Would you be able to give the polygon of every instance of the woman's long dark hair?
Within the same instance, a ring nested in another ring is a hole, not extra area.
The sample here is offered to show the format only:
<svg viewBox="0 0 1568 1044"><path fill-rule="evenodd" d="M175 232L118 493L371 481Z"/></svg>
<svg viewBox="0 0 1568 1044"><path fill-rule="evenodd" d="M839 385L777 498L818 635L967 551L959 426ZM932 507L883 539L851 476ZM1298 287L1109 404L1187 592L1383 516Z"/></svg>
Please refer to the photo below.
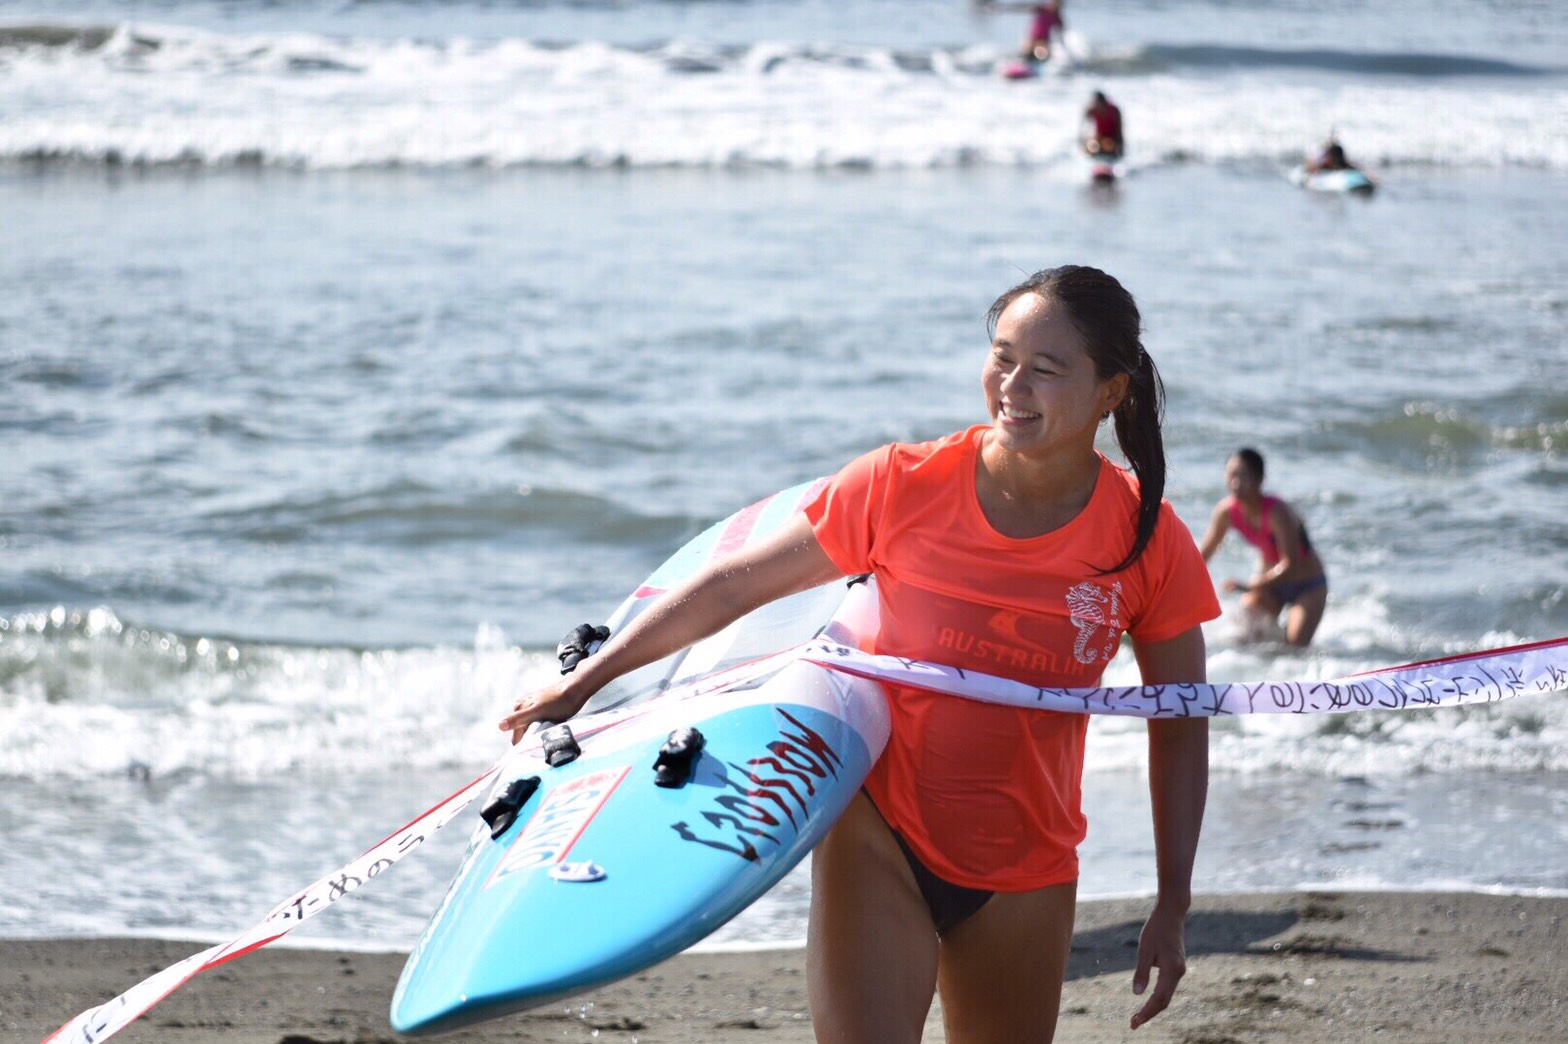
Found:
<svg viewBox="0 0 1568 1044"><path fill-rule="evenodd" d="M1140 557L1155 533L1166 479L1166 462L1161 429L1164 405L1163 384L1154 363L1141 342L1141 316L1132 295L1113 277L1093 267L1069 265L1039 271L998 297L987 313L987 328L992 338L1001 313L1020 296L1033 293L1062 305L1082 338L1102 382L1122 373L1129 376L1128 391L1114 412L1116 440L1139 483L1140 498L1135 539L1125 558L1101 574L1115 573L1129 567Z"/></svg>

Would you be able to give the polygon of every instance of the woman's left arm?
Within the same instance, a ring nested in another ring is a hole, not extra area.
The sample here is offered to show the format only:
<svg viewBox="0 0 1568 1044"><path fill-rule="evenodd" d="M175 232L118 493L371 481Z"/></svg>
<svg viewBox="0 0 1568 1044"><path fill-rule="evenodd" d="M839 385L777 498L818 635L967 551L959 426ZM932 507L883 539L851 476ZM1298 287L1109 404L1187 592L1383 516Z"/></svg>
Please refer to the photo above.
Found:
<svg viewBox="0 0 1568 1044"><path fill-rule="evenodd" d="M1275 585L1286 577L1294 575L1304 556L1304 550L1300 540L1301 522L1291 507L1279 501L1274 506L1269 518L1265 520L1274 536L1279 559L1273 566L1253 578L1248 589L1268 588Z"/></svg>
<svg viewBox="0 0 1568 1044"><path fill-rule="evenodd" d="M1134 1030L1166 1009L1185 971L1185 921L1191 901L1191 878L1206 800L1208 777L1208 723L1206 718L1152 719L1148 722L1150 785L1158 880L1157 902L1141 933L1133 987L1135 995L1143 995L1153 968L1160 970L1153 993L1130 1022ZM1202 629L1196 626L1167 641L1134 645L1144 684L1206 681L1206 655Z"/></svg>

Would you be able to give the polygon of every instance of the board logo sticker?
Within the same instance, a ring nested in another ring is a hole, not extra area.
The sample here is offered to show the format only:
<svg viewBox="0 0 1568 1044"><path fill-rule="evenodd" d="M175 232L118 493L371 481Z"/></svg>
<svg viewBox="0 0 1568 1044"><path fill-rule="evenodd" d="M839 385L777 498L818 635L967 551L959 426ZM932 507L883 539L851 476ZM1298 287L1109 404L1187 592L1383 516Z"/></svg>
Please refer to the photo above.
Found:
<svg viewBox="0 0 1568 1044"><path fill-rule="evenodd" d="M775 711L785 724L779 727L778 737L766 745L767 752L748 759L745 763L708 763L704 782L719 787L719 792L700 815L707 825L695 829L689 820L670 824L681 839L734 855L748 862L758 862L763 857L759 845L770 851L780 849L799 833L810 813L820 785L837 778L844 760L825 737L779 706Z"/></svg>
<svg viewBox="0 0 1568 1044"><path fill-rule="evenodd" d="M616 788L629 772L631 765L587 774L551 789L531 819L526 823L486 883L486 889L508 875L561 863Z"/></svg>
<svg viewBox="0 0 1568 1044"><path fill-rule="evenodd" d="M569 883L592 883L604 880L607 875L604 869L590 860L558 863L548 873L552 879Z"/></svg>

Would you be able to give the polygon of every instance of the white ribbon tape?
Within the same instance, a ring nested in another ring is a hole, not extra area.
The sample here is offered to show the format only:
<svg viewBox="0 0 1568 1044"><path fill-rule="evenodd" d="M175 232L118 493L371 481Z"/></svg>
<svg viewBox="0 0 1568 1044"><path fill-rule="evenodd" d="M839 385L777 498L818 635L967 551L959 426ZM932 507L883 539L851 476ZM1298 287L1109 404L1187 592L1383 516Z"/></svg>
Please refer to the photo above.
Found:
<svg viewBox="0 0 1568 1044"><path fill-rule="evenodd" d="M1551 693L1568 688L1568 637L1383 669L1320 682L1276 682L1184 684L1083 688L1038 687L987 674L914 659L865 653L855 648L821 640L810 643L802 657L826 668L866 678L1008 706L1065 712L1145 717L1208 717L1270 713L1304 714L1427 708L1500 701L1522 695Z"/></svg>
<svg viewBox="0 0 1568 1044"><path fill-rule="evenodd" d="M1324 713L1421 708L1492 702L1529 694L1545 694L1568 688L1568 637L1378 670L1322 682L1273 682L1074 688L1037 687L995 676L923 661L874 654L820 639L742 664L667 691L662 699L695 697L737 687L799 658L842 673L1003 705L1068 712L1146 717L1204 717L1266 713ZM157 973L107 1003L82 1013L46 1038L43 1044L99 1044L129 1024L195 975L267 945L383 872L456 817L500 773L500 763L354 860L278 905L264 920L232 940L193 955ZM574 733L581 738L640 715L650 705L646 703L573 720Z"/></svg>
<svg viewBox="0 0 1568 1044"><path fill-rule="evenodd" d="M196 975L272 943L303 922L370 881L412 851L459 814L486 787L500 769L498 764L352 861L279 904L265 919L230 941L192 955L155 974L105 1004L82 1012L46 1038L43 1044L96 1044L109 1038Z"/></svg>
<svg viewBox="0 0 1568 1044"><path fill-rule="evenodd" d="M272 943L297 926L388 869L463 811L496 778L503 764L499 762L476 779L352 861L278 905L263 921L226 943L201 951L147 978L109 1002L79 1014L46 1038L42 1044L99 1044L128 1025L196 975ZM686 699L734 688L799 659L806 646L797 646L719 671L666 691L663 698ZM580 739L641 715L654 704L650 702L573 719L573 732ZM521 755L538 751L537 730L532 730L519 744Z"/></svg>

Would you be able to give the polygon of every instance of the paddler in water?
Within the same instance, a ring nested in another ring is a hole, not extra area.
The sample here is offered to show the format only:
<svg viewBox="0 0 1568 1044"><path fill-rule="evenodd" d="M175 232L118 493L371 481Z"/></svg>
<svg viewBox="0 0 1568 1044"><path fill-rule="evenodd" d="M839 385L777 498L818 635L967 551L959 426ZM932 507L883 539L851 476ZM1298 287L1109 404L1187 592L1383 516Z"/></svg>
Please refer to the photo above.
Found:
<svg viewBox="0 0 1568 1044"><path fill-rule="evenodd" d="M1310 643L1323 616L1328 592L1325 569L1311 542L1304 522L1287 502L1262 492L1265 468L1262 454L1251 448L1241 448L1228 461L1224 472L1229 494L1216 505L1200 548L1204 559L1209 560L1232 529L1260 551L1260 570L1248 580L1226 579L1221 586L1226 593L1242 592L1242 608L1256 619L1274 625L1282 611L1286 612L1284 638L1290 645L1304 647Z"/></svg>
<svg viewBox="0 0 1568 1044"><path fill-rule="evenodd" d="M1331 138L1324 146L1318 156L1308 159L1304 165L1307 173L1353 170L1357 169L1348 159L1344 150L1339 142Z"/></svg>
<svg viewBox="0 0 1568 1044"><path fill-rule="evenodd" d="M1219 616L1219 604L1199 550L1163 495L1162 384L1142 339L1137 305L1117 280L1093 268L1067 266L1037 273L997 299L987 315L991 338L980 372L988 421L930 442L886 445L848 463L805 510L767 539L705 566L634 619L572 673L520 699L499 725L517 740L534 721L565 721L610 680L692 644L771 600L860 573L876 575L881 625L873 651L942 661L1047 686L1095 685L1127 633L1145 685L1205 681L1203 622ZM948 1040L957 1044L1051 1040L1072 941L1080 843L1087 830L1080 795L1088 717L989 704L889 685L892 736L861 791L813 854L807 961L813 1031L823 1044L918 1044L935 991L940 991ZM1144 1000L1130 1016L1135 1029L1166 1009L1186 969L1184 934L1208 775L1207 719L1157 720L1147 722L1158 892L1139 939L1131 986ZM1109 421L1129 470L1096 451L1096 433Z"/></svg>
<svg viewBox="0 0 1568 1044"><path fill-rule="evenodd" d="M985 12L1026 12L1032 14L1031 23L1019 55L1020 60L1031 63L1042 63L1049 60L1052 52L1051 39L1053 35L1059 36L1066 28L1061 12L1062 5L1061 0L1049 0L1045 3L983 2L979 5Z"/></svg>
<svg viewBox="0 0 1568 1044"><path fill-rule="evenodd" d="M1121 110L1100 91L1096 91L1083 117L1084 149L1090 156L1110 160L1119 159L1124 153L1123 125Z"/></svg>

